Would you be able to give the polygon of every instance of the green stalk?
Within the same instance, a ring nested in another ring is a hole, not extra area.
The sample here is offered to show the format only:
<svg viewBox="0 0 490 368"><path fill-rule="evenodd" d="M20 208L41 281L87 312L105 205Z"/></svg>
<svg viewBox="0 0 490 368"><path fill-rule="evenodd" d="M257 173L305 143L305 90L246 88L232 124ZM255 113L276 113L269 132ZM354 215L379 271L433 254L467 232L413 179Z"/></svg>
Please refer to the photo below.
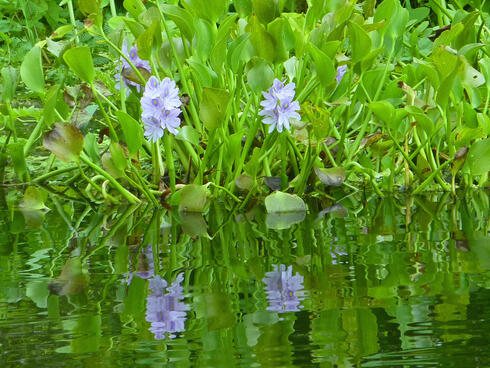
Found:
<svg viewBox="0 0 490 368"><path fill-rule="evenodd" d="M111 120L104 108L101 101L99 97L99 93L95 88L94 84L92 82L91 87L91 88L101 111L107 123L110 132L111 138L115 143L119 142L118 136L114 128Z"/></svg>
<svg viewBox="0 0 490 368"><path fill-rule="evenodd" d="M164 141L166 158L166 162L169 174L171 191L173 193L175 193L176 189L176 184L175 171L173 158L172 143L172 137L171 137L169 132L167 131L164 135Z"/></svg>
<svg viewBox="0 0 490 368"><path fill-rule="evenodd" d="M433 171L429 177L412 192L412 194L417 194L424 190L439 174L442 170L445 167L453 163L453 159L450 159L437 168L437 170ZM443 189L448 191L452 188L442 185Z"/></svg>
<svg viewBox="0 0 490 368"><path fill-rule="evenodd" d="M68 9L70 18L70 21L76 31L76 25L73 6L72 0L67 0ZM75 41L77 45L79 44L79 40L77 34L75 37Z"/></svg>
<svg viewBox="0 0 490 368"><path fill-rule="evenodd" d="M286 132L281 132L279 141L280 149L281 171L281 190L286 190L288 185L288 178L286 173L288 160L287 157L287 141Z"/></svg>
<svg viewBox="0 0 490 368"><path fill-rule="evenodd" d="M95 171L105 177L121 194L127 200L132 204L137 204L142 202L135 196L124 188L117 180L104 170L93 163L90 160L86 155L83 151L79 158Z"/></svg>
<svg viewBox="0 0 490 368"><path fill-rule="evenodd" d="M116 8L114 0L109 0L110 8L112 17L116 17L117 15Z"/></svg>
<svg viewBox="0 0 490 368"><path fill-rule="evenodd" d="M159 144L158 142L153 142L152 147L152 155L153 177L153 183L159 186L161 177L164 171L162 170L161 161L161 154Z"/></svg>
<svg viewBox="0 0 490 368"><path fill-rule="evenodd" d="M42 116L39 121L37 123L30 135L25 145L24 146L24 156L27 156L32 146L36 140L37 140L41 133L44 123Z"/></svg>
<svg viewBox="0 0 490 368"><path fill-rule="evenodd" d="M190 111L193 119L195 123L195 127L202 133L202 128L195 104L186 78L185 79L183 68L181 64L173 41L172 40L166 21L165 17L161 9L159 1L152 1L156 4L160 14L167 38L171 47L172 54L181 78L182 83L185 90L189 95L191 97L189 103Z"/></svg>
<svg viewBox="0 0 490 368"><path fill-rule="evenodd" d="M70 167L64 168L49 172L45 174L33 179L33 182L41 182L46 180L52 177L68 172L72 171L77 169L77 166L74 166Z"/></svg>

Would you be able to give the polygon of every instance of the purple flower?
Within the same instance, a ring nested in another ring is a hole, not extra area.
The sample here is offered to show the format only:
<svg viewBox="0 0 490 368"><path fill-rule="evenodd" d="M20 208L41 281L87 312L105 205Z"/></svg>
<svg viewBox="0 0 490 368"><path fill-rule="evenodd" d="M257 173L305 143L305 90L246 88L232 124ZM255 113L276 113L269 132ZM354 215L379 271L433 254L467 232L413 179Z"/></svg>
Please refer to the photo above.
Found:
<svg viewBox="0 0 490 368"><path fill-rule="evenodd" d="M278 132L282 132L284 127L288 130L290 130L290 119L292 118L300 120L300 115L295 111L300 110L300 106L298 102L293 100L295 95L295 83L290 83L286 85L278 79L275 79L272 86L269 90L269 92L262 92L265 99L260 103L263 108L259 113L260 116L264 116L263 123L270 125L269 132L270 133L277 127Z"/></svg>
<svg viewBox="0 0 490 368"><path fill-rule="evenodd" d="M158 275L151 279L149 285L150 294L148 295L147 302L146 320L151 323L150 331L155 334L155 338L159 340L164 338L167 332L170 339L176 336L172 333L184 331L185 329L186 312L189 308L183 301L183 289L180 284L183 280L183 274L179 274L174 282L169 287L167 282Z"/></svg>
<svg viewBox="0 0 490 368"><path fill-rule="evenodd" d="M269 90L269 92L262 92L265 99L259 104L267 110L271 110L275 108L280 101L292 101L295 95L295 83L290 83L286 85L277 78L273 82L273 86Z"/></svg>
<svg viewBox="0 0 490 368"><path fill-rule="evenodd" d="M292 266L287 267L282 264L278 266L273 264L274 271L266 273L266 277L262 280L266 285L266 292L269 303L267 310L277 312L300 311L300 303L304 298L303 276L297 273L293 276L292 271Z"/></svg>
<svg viewBox="0 0 490 368"><path fill-rule="evenodd" d="M134 86L139 93L141 86L137 83L132 81L125 77L123 73L132 69L130 65L122 55L119 60L121 64L117 66L118 73L115 74L115 79L119 82L122 80L126 88L126 94L129 95L130 91L129 86ZM136 68L141 68L146 69L151 74L151 67L148 61L140 59L138 55L138 49L134 45L128 53L128 47L126 39L123 44L122 51L125 55L129 58ZM121 90L121 84L117 83L115 87L117 90Z"/></svg>
<svg viewBox="0 0 490 368"><path fill-rule="evenodd" d="M180 120L179 116L181 112L180 106L182 104L179 98L179 90L176 86L175 82L168 78L166 78L160 83L156 77L151 76L146 84L144 93L141 99L142 113L142 120L144 124L145 136L148 139L155 142L163 136L165 128L171 133L175 135L179 132L175 129L180 126Z"/></svg>
<svg viewBox="0 0 490 368"><path fill-rule="evenodd" d="M144 136L150 141L155 142L162 138L164 133L163 128L161 124L161 122L158 118L151 116L144 116L143 115L142 120L144 124Z"/></svg>
<svg viewBox="0 0 490 368"><path fill-rule="evenodd" d="M296 111L300 109L299 103L296 101L288 101L278 106L273 109L269 110L264 109L259 112L259 115L266 116L263 120L264 124L270 125L269 132L270 133L277 127L278 132L281 133L284 126L289 132L290 128L290 119L293 118L299 120L302 118L300 116Z"/></svg>
<svg viewBox="0 0 490 368"><path fill-rule="evenodd" d="M347 70L347 65L342 65L337 68L337 73L335 79L336 77L337 85L338 85L342 79Z"/></svg>

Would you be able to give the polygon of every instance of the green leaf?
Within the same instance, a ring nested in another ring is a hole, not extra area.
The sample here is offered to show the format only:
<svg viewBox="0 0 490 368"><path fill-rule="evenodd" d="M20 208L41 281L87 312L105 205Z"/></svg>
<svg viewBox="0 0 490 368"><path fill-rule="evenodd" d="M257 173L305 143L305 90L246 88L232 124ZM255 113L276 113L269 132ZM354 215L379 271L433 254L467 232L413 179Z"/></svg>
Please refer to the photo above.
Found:
<svg viewBox="0 0 490 368"><path fill-rule="evenodd" d="M24 176L28 173L27 166L24 154L24 148L25 140L17 140L17 142L11 143L8 144L7 148L11 158L14 169L17 175L20 180L24 180Z"/></svg>
<svg viewBox="0 0 490 368"><path fill-rule="evenodd" d="M81 79L87 83L92 84L94 80L95 76L95 72L93 64L92 57L90 50L87 46L73 48L68 50L64 53L63 58L72 71Z"/></svg>
<svg viewBox="0 0 490 368"><path fill-rule="evenodd" d="M201 213L193 212L188 212L182 211L179 214L181 220L182 230L183 232L192 237L205 237L209 238L207 231L207 225L205 219Z"/></svg>
<svg viewBox="0 0 490 368"><path fill-rule="evenodd" d="M392 104L386 101L377 101L369 104L369 107L377 118L381 120L386 123L390 123L395 117L395 110Z"/></svg>
<svg viewBox="0 0 490 368"><path fill-rule="evenodd" d="M48 282L45 280L34 280L29 282L26 286L26 296L30 298L34 302L38 308L47 308L47 300L50 294L48 287Z"/></svg>
<svg viewBox="0 0 490 368"><path fill-rule="evenodd" d="M3 101L7 103L13 99L18 83L18 72L14 67L10 66L5 66L7 67L2 68L1 73L3 81L2 84L3 85L2 94Z"/></svg>
<svg viewBox="0 0 490 368"><path fill-rule="evenodd" d="M317 176L323 184L330 186L341 186L344 181L346 177L346 171L341 167L325 168L321 168L315 167L314 170Z"/></svg>
<svg viewBox="0 0 490 368"><path fill-rule="evenodd" d="M273 0L252 0L253 11L261 23L267 24L273 20L278 14L277 2Z"/></svg>
<svg viewBox="0 0 490 368"><path fill-rule="evenodd" d="M207 130L213 130L220 126L225 117L227 108L231 97L229 92L225 90L213 88L203 88L202 99L200 106L199 116Z"/></svg>
<svg viewBox="0 0 490 368"><path fill-rule="evenodd" d="M252 44L255 51L256 56L259 56L272 63L274 61L276 53L275 52L275 42L272 36L266 31L264 27L259 21L255 15L250 20L245 30L251 34L250 39Z"/></svg>
<svg viewBox="0 0 490 368"><path fill-rule="evenodd" d="M310 53L314 61L315 68L318 77L320 81L324 87L332 84L336 75L336 70L332 61L326 54L317 47L310 43L308 46L309 53Z"/></svg>
<svg viewBox="0 0 490 368"><path fill-rule="evenodd" d="M130 13L132 17L138 20L140 14L141 14L146 11L146 8L141 0L124 0L123 5L126 10Z"/></svg>
<svg viewBox="0 0 490 368"><path fill-rule="evenodd" d="M160 19L157 19L142 33L139 36L137 40L138 52L138 56L145 60L149 60L151 56L152 50L155 44L157 47L162 41L161 36L160 23Z"/></svg>
<svg viewBox="0 0 490 368"><path fill-rule="evenodd" d="M100 160L100 155L98 150L97 135L94 133L88 133L84 138L84 149L87 153L92 161L93 162L99 162Z"/></svg>
<svg viewBox="0 0 490 368"><path fill-rule="evenodd" d="M109 148L109 149L113 162L116 167L118 171L122 172L126 169L127 165L127 160L122 147L119 143L112 143Z"/></svg>
<svg viewBox="0 0 490 368"><path fill-rule="evenodd" d="M55 123L54 128L45 134L43 140L43 146L57 156L61 160L66 162L77 161L80 154L83 148L84 138L82 134L78 128L71 124L65 123Z"/></svg>
<svg viewBox="0 0 490 368"><path fill-rule="evenodd" d="M142 128L138 122L127 113L119 110L115 112L121 126L123 133L128 149L130 155L137 153L141 147L143 142L143 133Z"/></svg>
<svg viewBox="0 0 490 368"><path fill-rule="evenodd" d="M96 14L100 12L100 0L78 0L79 8L81 12L85 15Z"/></svg>
<svg viewBox="0 0 490 368"><path fill-rule="evenodd" d="M187 10L177 6L168 4L162 4L161 7L164 14L174 21L177 26L180 30L182 35L191 42L195 34L193 26L193 17Z"/></svg>
<svg viewBox="0 0 490 368"><path fill-rule="evenodd" d="M228 62L233 72L237 73L242 62L246 62L252 57L247 53L245 49L249 43L250 34L247 33L240 36L232 42L229 48L228 55Z"/></svg>
<svg viewBox="0 0 490 368"><path fill-rule="evenodd" d="M37 187L31 186L26 189L26 190L22 201L19 206L20 208L28 210L43 210L48 208L44 204L47 198L47 193L38 189Z"/></svg>
<svg viewBox="0 0 490 368"><path fill-rule="evenodd" d="M113 159L111 151L107 151L102 155L101 160L102 165L105 170L112 176L117 179L125 176L124 169L120 169L120 161L117 165L114 159ZM117 151L116 154L117 156Z"/></svg>
<svg viewBox="0 0 490 368"><path fill-rule="evenodd" d="M213 81L213 77L210 70L209 70L207 66L202 63L199 59L194 56L191 57L191 58L187 60L188 65L189 65L197 77L202 87L212 87Z"/></svg>
<svg viewBox="0 0 490 368"><path fill-rule="evenodd" d="M59 85L55 85L50 88L46 94L44 101L44 110L43 114L44 118L44 124L50 129L52 124L56 119L57 121L57 116L55 110L57 103L58 99Z"/></svg>
<svg viewBox="0 0 490 368"><path fill-rule="evenodd" d="M179 211L184 212L203 212L205 208L207 200L207 187L204 185L188 184L181 190L179 207Z"/></svg>
<svg viewBox="0 0 490 368"><path fill-rule="evenodd" d="M487 173L490 169L490 137L485 139L481 140L474 143L471 146L466 159L466 163L472 175L481 175Z"/></svg>
<svg viewBox="0 0 490 368"><path fill-rule="evenodd" d="M348 28L350 33L352 53L352 62L355 63L361 60L370 52L371 48L371 39L367 33L362 27L355 23L349 21Z"/></svg>
<svg viewBox="0 0 490 368"><path fill-rule="evenodd" d="M178 140L186 141L189 142L195 146L198 146L200 141L199 136L199 132L195 129L188 125L184 125L179 131L175 138Z"/></svg>
<svg viewBox="0 0 490 368"><path fill-rule="evenodd" d="M194 27L196 32L194 41L196 52L200 59L204 62L208 59L213 48L217 32L214 24L207 21L203 19L196 18L194 21Z"/></svg>
<svg viewBox="0 0 490 368"><path fill-rule="evenodd" d="M216 23L220 17L224 14L227 8L228 4L228 0L191 0L189 5L197 14L201 18L213 23ZM190 2L188 0L184 2Z"/></svg>
<svg viewBox="0 0 490 368"><path fill-rule="evenodd" d="M273 38L276 46L276 56L275 61L286 61L289 57L289 51L294 48L295 44L295 35L293 31L287 18L281 18L277 18L272 22L268 25L268 31Z"/></svg>
<svg viewBox="0 0 490 368"><path fill-rule="evenodd" d="M42 67L41 50L38 46L34 46L25 56L20 68L20 73L22 80L26 85L29 88L35 92L40 94L43 93L45 84L44 79L44 75Z"/></svg>
<svg viewBox="0 0 490 368"><path fill-rule="evenodd" d="M255 57L248 63L252 65L251 66L247 73L247 80L249 85L254 92L258 94L262 91L266 90L272 85L274 78L274 73L272 69L267 62L263 59Z"/></svg>
<svg viewBox="0 0 490 368"><path fill-rule="evenodd" d="M299 212L306 212L306 206L303 200L299 196L277 191L276 191L265 198L265 206L268 213L276 213Z"/></svg>

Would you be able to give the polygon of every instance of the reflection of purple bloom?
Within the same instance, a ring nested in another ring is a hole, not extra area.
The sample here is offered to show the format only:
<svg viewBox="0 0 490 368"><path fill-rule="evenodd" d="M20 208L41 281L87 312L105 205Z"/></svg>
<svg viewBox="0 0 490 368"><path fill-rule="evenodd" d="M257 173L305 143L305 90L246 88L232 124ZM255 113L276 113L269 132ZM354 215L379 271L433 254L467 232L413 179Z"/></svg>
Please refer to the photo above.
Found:
<svg viewBox="0 0 490 368"><path fill-rule="evenodd" d="M129 86L134 86L139 93L141 86L137 83L130 80L123 76L124 72L129 71L132 69L129 63L121 56L119 60L121 64L117 66L118 73L115 74L116 81L120 82L122 76L122 80L126 88L126 94L129 95ZM122 51L130 60L136 68L141 68L145 69L149 72L151 72L151 67L148 61L141 59L138 55L138 50L136 46L132 47L128 53L127 41L124 41ZM117 83L115 87L117 90L121 90L121 84Z"/></svg>
<svg viewBox="0 0 490 368"><path fill-rule="evenodd" d="M163 136L165 128L171 133L176 135L179 132L175 129L180 126L180 120L179 116L181 112L180 108L181 104L179 97L179 90L176 86L175 82L167 78L159 82L157 78L152 75L145 86L145 90L141 99L142 113L142 120L144 124L145 136L150 140L155 142Z"/></svg>
<svg viewBox="0 0 490 368"><path fill-rule="evenodd" d="M290 119L292 118L300 120L300 116L296 111L300 109L300 105L297 101L293 101L295 93L295 83L290 83L284 86L284 83L277 79L275 79L272 86L269 90L269 92L262 92L265 99L260 103L263 108L258 114L265 117L263 120L264 124L270 125L269 132L270 133L277 127L278 132L282 132L284 126L288 130L290 130Z"/></svg>
<svg viewBox="0 0 490 368"><path fill-rule="evenodd" d="M151 323L150 331L155 334L155 338L159 340L164 338L168 331L170 338L176 337L172 333L184 331L185 327L186 313L188 306L183 301L183 289L180 284L183 280L183 274L179 274L176 279L171 285L167 287L168 283L158 275L151 279L149 286L150 293L147 299L147 305L146 320Z"/></svg>
<svg viewBox="0 0 490 368"><path fill-rule="evenodd" d="M330 253L332 257L332 263L333 265L337 265L338 263L345 263L341 261L339 262L338 257L347 255L349 253L347 253L340 251L336 250L335 252L330 252Z"/></svg>
<svg viewBox="0 0 490 368"><path fill-rule="evenodd" d="M339 84L347 70L347 65L342 65L337 68L337 73L335 79L336 77L337 84Z"/></svg>
<svg viewBox="0 0 490 368"><path fill-rule="evenodd" d="M300 302L304 297L303 288L303 277L297 272L293 277L292 270L292 266L287 267L281 264L279 267L277 265L273 265L274 271L266 273L266 277L262 280L266 285L266 292L269 303L267 310L277 312L299 311L300 306Z"/></svg>

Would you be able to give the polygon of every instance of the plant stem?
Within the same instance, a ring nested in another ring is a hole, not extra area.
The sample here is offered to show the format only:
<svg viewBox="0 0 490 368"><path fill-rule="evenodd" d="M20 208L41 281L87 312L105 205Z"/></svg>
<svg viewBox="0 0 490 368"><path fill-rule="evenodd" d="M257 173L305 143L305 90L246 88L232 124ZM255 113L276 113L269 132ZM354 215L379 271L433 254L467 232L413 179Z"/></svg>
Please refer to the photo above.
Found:
<svg viewBox="0 0 490 368"><path fill-rule="evenodd" d="M172 138L169 132L167 131L164 135L164 141L166 158L166 162L168 170L170 180L170 184L171 192L175 194L176 188L176 182L174 162L172 146Z"/></svg>
<svg viewBox="0 0 490 368"><path fill-rule="evenodd" d="M104 170L93 163L90 160L83 151L79 158L86 163L90 167L95 171L105 177L123 196L127 200L132 204L137 204L142 202L135 196L124 188L117 180Z"/></svg>

